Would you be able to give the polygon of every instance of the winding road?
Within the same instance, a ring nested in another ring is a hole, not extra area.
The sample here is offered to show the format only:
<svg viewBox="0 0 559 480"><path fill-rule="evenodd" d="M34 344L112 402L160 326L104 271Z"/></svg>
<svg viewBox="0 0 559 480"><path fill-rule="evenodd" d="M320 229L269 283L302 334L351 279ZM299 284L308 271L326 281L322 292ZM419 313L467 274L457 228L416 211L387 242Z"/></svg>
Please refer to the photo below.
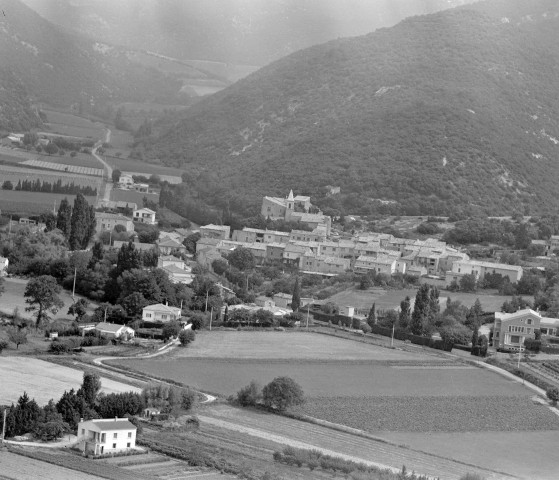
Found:
<svg viewBox="0 0 559 480"><path fill-rule="evenodd" d="M112 176L113 169L96 151L105 143L109 143L111 136L111 131L109 128L105 128L105 135L104 139L100 139L94 146L92 150L92 155L102 164L105 173L104 177L104 189L102 198L99 198L98 203L107 202L110 200L111 191L113 187Z"/></svg>

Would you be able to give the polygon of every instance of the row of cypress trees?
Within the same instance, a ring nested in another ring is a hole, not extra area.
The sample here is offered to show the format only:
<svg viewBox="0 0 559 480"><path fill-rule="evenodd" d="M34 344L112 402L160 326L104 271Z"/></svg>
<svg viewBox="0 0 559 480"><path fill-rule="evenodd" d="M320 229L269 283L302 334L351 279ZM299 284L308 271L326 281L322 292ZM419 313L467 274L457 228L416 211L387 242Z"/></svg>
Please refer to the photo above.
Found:
<svg viewBox="0 0 559 480"><path fill-rule="evenodd" d="M73 208L65 197L61 202L57 213L56 222L56 228L62 231L68 242L71 250L81 250L86 249L95 232L96 223L94 206L90 206L83 195L80 192L75 198Z"/></svg>

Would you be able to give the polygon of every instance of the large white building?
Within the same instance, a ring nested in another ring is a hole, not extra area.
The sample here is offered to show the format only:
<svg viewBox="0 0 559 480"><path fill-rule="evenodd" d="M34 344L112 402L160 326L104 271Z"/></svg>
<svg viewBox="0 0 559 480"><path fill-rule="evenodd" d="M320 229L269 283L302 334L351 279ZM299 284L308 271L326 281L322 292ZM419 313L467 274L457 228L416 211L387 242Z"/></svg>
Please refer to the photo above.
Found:
<svg viewBox="0 0 559 480"><path fill-rule="evenodd" d="M120 452L135 448L136 444L136 427L126 418L116 418L112 419L97 419L84 421L80 421L78 425L77 438L80 448L85 453L90 453L96 455L100 455Z"/></svg>

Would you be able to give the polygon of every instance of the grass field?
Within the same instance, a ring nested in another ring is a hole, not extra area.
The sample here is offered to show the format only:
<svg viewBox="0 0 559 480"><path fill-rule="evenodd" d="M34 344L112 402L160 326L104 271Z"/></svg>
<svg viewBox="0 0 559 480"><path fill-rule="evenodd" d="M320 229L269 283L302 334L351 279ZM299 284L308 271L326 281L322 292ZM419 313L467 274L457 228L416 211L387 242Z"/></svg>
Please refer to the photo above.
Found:
<svg viewBox="0 0 559 480"><path fill-rule="evenodd" d="M96 140L103 137L104 131L104 126L100 123L95 123L89 120L69 113L65 113L52 110L44 110L47 115L48 124L46 123L48 130L44 133L51 134L57 134L69 136L87 138Z"/></svg>
<svg viewBox="0 0 559 480"><path fill-rule="evenodd" d="M0 465L1 463L0 479L6 478L12 480L48 480L52 479L63 480L99 480L103 478L71 469L45 462L36 459L25 457L7 451L5 452L0 452Z"/></svg>
<svg viewBox="0 0 559 480"><path fill-rule="evenodd" d="M56 155L36 155L37 159L46 162L61 164L72 166L79 166L95 168L102 168L102 165L91 155L83 153L78 153L75 157L71 157L68 153L64 156Z"/></svg>
<svg viewBox="0 0 559 480"><path fill-rule="evenodd" d="M160 196L156 194L148 194L135 191L131 190L113 189L111 191L110 200L115 201L120 201L131 202L135 203L139 206L143 206L143 198L145 197L149 200L153 201L158 202Z"/></svg>
<svg viewBox="0 0 559 480"><path fill-rule="evenodd" d="M353 288L337 293L324 301L333 302L339 305L348 305L353 306L362 311L368 312L374 301L377 310L399 309L400 303L408 295L411 299L413 304L417 290L413 289L391 290L385 290L381 288L374 288L364 291L357 288ZM484 311L500 311L502 304L506 301L510 300L510 296L487 294L481 291L474 293L450 292L442 290L440 293L440 302L443 310L448 296L453 300L458 300L468 307L472 306L478 297Z"/></svg>
<svg viewBox="0 0 559 480"><path fill-rule="evenodd" d="M24 391L40 405L46 404L51 398L57 401L65 390L77 389L81 386L83 375L81 370L70 368L33 358L11 356L9 357L0 357L0 397L0 404L8 404L15 403L19 397ZM113 393L133 391L140 392L139 388L104 378L102 378L102 390L106 393Z"/></svg>
<svg viewBox="0 0 559 480"><path fill-rule="evenodd" d="M38 214L47 211L52 211L53 207L58 206L63 199L67 198L70 203L74 203L75 195L58 194L37 192L26 192L18 191L0 190L0 209L4 212L27 214ZM87 196L86 199L90 205L95 205L97 198Z"/></svg>
<svg viewBox="0 0 559 480"><path fill-rule="evenodd" d="M12 315L14 308L18 307L21 315L28 318L32 317L33 312L25 312L25 307L28 306L25 302L24 293L27 282L28 281L20 279L6 278L4 282L5 289L0 299L0 312ZM59 296L64 303L64 307L52 318L57 319L62 319L66 318L73 319L73 316L67 314L68 309L72 303L71 292L63 290ZM89 304L88 313L92 313L95 304ZM78 294L75 298L81 298Z"/></svg>
<svg viewBox="0 0 559 480"><path fill-rule="evenodd" d="M117 168L122 171L126 171L142 173L148 176L152 174L163 175L176 176L180 177L182 175L183 171L179 169L165 166L148 163L133 159L112 157L107 157L106 161L114 168Z"/></svg>

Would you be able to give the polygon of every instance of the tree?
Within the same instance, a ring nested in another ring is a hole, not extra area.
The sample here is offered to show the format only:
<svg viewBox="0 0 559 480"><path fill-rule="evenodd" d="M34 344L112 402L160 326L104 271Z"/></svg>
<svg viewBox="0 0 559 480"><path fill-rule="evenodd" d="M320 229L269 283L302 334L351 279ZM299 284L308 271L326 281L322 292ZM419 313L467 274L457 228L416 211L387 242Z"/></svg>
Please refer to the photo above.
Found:
<svg viewBox="0 0 559 480"><path fill-rule="evenodd" d="M122 172L118 169L114 169L112 172L112 179L113 183L118 183L122 174Z"/></svg>
<svg viewBox="0 0 559 480"><path fill-rule="evenodd" d="M262 391L262 387L254 380L252 380L249 385L246 386L237 392L237 401L240 405L244 407L251 406L255 406L262 400L263 396Z"/></svg>
<svg viewBox="0 0 559 480"><path fill-rule="evenodd" d="M49 156L57 153L59 149L58 149L57 145L52 142L49 142L44 148L45 151Z"/></svg>
<svg viewBox="0 0 559 480"><path fill-rule="evenodd" d="M56 314L60 308L64 307L64 302L60 299L58 295L61 291L61 287L57 283L55 278L49 275L43 275L30 280L26 286L24 294L25 300L30 306L25 309L27 311L37 311L36 316L36 328L40 327L44 324L49 322L50 318L49 313Z"/></svg>
<svg viewBox="0 0 559 480"><path fill-rule="evenodd" d="M13 190L14 187L11 181L7 180L5 181L4 181L2 185L2 189L7 190Z"/></svg>
<svg viewBox="0 0 559 480"><path fill-rule="evenodd" d="M71 228L71 224L72 208L68 200L65 197L61 202L58 209L56 221L56 228L62 231L67 240L70 235Z"/></svg>
<svg viewBox="0 0 559 480"><path fill-rule="evenodd" d="M242 247L238 247L232 252L227 256L230 265L239 270L244 272L253 269L255 265L255 259L253 253L249 249Z"/></svg>
<svg viewBox="0 0 559 480"><path fill-rule="evenodd" d="M300 308L301 304L301 290L300 286L299 277L297 277L294 286L292 296L291 309L292 307L293 312L297 312Z"/></svg>
<svg viewBox="0 0 559 480"><path fill-rule="evenodd" d="M89 305L88 299L80 298L74 303L70 306L67 313L70 315L76 316L76 321L80 322L87 312L87 308Z"/></svg>
<svg viewBox="0 0 559 480"><path fill-rule="evenodd" d="M93 408L96 402L99 393L101 389L101 381L100 377L97 373L89 372L84 372L83 377L82 386L77 395L81 394L89 406Z"/></svg>
<svg viewBox="0 0 559 480"><path fill-rule="evenodd" d="M163 326L162 331L163 340L166 342L167 341L171 338L177 336L181 330L181 328L180 324L176 321L172 321L172 322L167 323Z"/></svg>
<svg viewBox="0 0 559 480"><path fill-rule="evenodd" d="M95 232L95 227L96 223L95 218L95 211L93 206L90 206L84 196L79 192L74 202L71 218L71 229L69 239L68 239L71 251L72 250L86 249Z"/></svg>
<svg viewBox="0 0 559 480"><path fill-rule="evenodd" d="M414 307L409 328L412 334L419 335L423 334L425 326L426 325L429 312L429 303L430 299L429 292L430 288L428 284L422 284L417 293L416 296Z"/></svg>
<svg viewBox="0 0 559 480"><path fill-rule="evenodd" d="M467 274L462 277L459 282L460 290L461 290L465 292L475 292L476 290L476 283L477 283L475 275L471 274Z"/></svg>
<svg viewBox="0 0 559 480"><path fill-rule="evenodd" d="M187 236L183 242L183 244L186 248L189 253L194 254L196 253L196 245L198 241L201 237L201 233L194 233L188 236Z"/></svg>
<svg viewBox="0 0 559 480"><path fill-rule="evenodd" d="M120 303L126 312L129 317L140 318L142 314L143 308L147 306L149 303L141 292L134 292L129 295L123 298Z"/></svg>
<svg viewBox="0 0 559 480"><path fill-rule="evenodd" d="M190 329L186 330L182 329L179 333L178 337L180 342L182 346L186 346L195 340L196 335L194 331Z"/></svg>
<svg viewBox="0 0 559 480"><path fill-rule="evenodd" d="M97 412L101 418L106 418L123 417L127 414L134 415L140 414L144 407L143 399L139 394L132 392L125 392L123 393L114 393L102 396L98 401Z"/></svg>
<svg viewBox="0 0 559 480"><path fill-rule="evenodd" d="M403 330L407 330L409 326L411 318L411 300L409 296L405 296L407 297L400 303L400 310L398 322L399 328Z"/></svg>
<svg viewBox="0 0 559 480"><path fill-rule="evenodd" d="M274 380L265 386L262 392L264 404L268 407L283 411L290 407L302 404L304 401L304 393L302 389L294 380L289 377L276 377Z"/></svg>
<svg viewBox="0 0 559 480"><path fill-rule="evenodd" d="M472 346L471 349L471 354L474 355L479 356L479 347L478 343L479 339L479 326L476 322L473 326L473 331L471 339Z"/></svg>
<svg viewBox="0 0 559 480"><path fill-rule="evenodd" d="M228 264L226 260L224 259L217 259L212 262L212 268L214 272L218 275L222 275L226 272L228 268Z"/></svg>
<svg viewBox="0 0 559 480"><path fill-rule="evenodd" d="M26 344L28 340L27 337L27 329L20 329L16 327L10 327L7 331L9 341L15 344L17 349L19 349L19 345Z"/></svg>
<svg viewBox="0 0 559 480"><path fill-rule="evenodd" d="M2 351L8 347L8 343L7 341L2 339L1 341L0 339L0 353L1 355Z"/></svg>
<svg viewBox="0 0 559 480"><path fill-rule="evenodd" d="M17 430L13 435L20 435L34 431L41 415L41 410L35 400L30 400L26 392L20 397L12 413L14 422Z"/></svg>
<svg viewBox="0 0 559 480"><path fill-rule="evenodd" d="M367 319L367 324L370 326L376 325L377 321L376 312L376 303L373 303L370 310L369 311Z"/></svg>
<svg viewBox="0 0 559 480"><path fill-rule="evenodd" d="M546 391L546 395L548 399L550 399L553 405L556 406L558 401L559 401L559 389L555 387L551 387Z"/></svg>
<svg viewBox="0 0 559 480"><path fill-rule="evenodd" d="M203 328L206 324L207 319L205 314L204 314L200 312L193 312L190 317L189 319L192 325L192 330L199 330Z"/></svg>

